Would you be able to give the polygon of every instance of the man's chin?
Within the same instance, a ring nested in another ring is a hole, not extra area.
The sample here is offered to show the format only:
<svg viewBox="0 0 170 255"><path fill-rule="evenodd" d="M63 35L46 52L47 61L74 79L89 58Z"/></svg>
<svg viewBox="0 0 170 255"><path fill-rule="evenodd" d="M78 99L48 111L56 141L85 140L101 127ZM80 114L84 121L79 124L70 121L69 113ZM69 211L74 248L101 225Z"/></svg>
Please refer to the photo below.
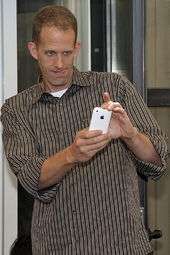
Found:
<svg viewBox="0 0 170 255"><path fill-rule="evenodd" d="M57 79L57 81L55 80L49 80L48 83L48 87L52 89L59 88L60 89L61 88L62 89L67 88L68 85L65 79Z"/></svg>

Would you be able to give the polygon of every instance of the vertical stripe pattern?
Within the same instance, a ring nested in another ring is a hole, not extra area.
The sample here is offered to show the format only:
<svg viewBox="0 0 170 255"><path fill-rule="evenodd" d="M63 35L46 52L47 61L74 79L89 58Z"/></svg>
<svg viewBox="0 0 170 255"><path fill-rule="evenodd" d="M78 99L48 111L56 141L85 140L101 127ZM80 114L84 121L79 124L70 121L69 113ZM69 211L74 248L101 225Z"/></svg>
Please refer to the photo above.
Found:
<svg viewBox="0 0 170 255"><path fill-rule="evenodd" d="M150 253L151 249L141 217L139 207L139 195L137 171L156 180L162 175L166 168L167 149L164 136L155 120L130 82L117 74L92 72L82 73L74 69L72 85L60 99L56 98L44 92L40 83L7 100L1 110L1 119L3 126L3 138L6 155L12 170L22 185L35 199L32 223L32 235L33 255L99 255L142 255ZM161 166L140 161L129 151L124 143L119 139L111 141L104 149L87 162L78 165L57 184L42 191L37 190L41 167L45 159L70 145L73 141L77 131L89 126L91 115L93 108L102 104L102 94L105 90L110 93L112 100L120 102L129 115L133 124L142 132L149 136L156 149L160 155L162 162Z"/></svg>

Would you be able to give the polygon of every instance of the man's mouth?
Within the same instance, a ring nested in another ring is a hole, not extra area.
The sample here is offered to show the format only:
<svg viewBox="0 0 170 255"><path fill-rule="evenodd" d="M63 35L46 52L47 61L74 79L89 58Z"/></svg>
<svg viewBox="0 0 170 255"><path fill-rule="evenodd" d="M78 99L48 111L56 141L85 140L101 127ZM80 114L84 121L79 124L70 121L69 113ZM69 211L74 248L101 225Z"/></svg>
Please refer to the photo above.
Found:
<svg viewBox="0 0 170 255"><path fill-rule="evenodd" d="M50 72L54 74L55 76L60 77L61 75L61 77L65 76L66 72L66 70L51 70Z"/></svg>

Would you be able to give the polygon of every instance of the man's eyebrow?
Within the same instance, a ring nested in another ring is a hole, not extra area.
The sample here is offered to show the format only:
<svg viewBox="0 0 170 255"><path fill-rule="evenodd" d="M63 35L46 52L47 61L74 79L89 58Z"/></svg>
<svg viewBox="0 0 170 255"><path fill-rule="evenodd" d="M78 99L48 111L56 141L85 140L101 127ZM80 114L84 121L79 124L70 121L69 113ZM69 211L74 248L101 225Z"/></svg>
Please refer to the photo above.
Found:
<svg viewBox="0 0 170 255"><path fill-rule="evenodd" d="M45 49L44 52L47 53L53 53L57 54L57 51L56 51L52 49Z"/></svg>
<svg viewBox="0 0 170 255"><path fill-rule="evenodd" d="M45 49L45 51L46 51L49 52L47 51L56 52L54 49Z"/></svg>

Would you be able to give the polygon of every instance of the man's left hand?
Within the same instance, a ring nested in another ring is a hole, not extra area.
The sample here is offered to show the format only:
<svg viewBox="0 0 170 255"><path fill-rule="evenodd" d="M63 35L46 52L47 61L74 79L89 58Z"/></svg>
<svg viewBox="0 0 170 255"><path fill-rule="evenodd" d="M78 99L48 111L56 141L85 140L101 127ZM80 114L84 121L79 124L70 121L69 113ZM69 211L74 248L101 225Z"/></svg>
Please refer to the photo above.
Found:
<svg viewBox="0 0 170 255"><path fill-rule="evenodd" d="M125 139L130 139L134 138L137 134L138 133L137 129L133 126L126 112L123 108L120 103L111 101L109 93L105 92L103 95L104 102L101 107L110 111L112 111L112 115L109 128L109 135L110 135L112 139L120 138Z"/></svg>

